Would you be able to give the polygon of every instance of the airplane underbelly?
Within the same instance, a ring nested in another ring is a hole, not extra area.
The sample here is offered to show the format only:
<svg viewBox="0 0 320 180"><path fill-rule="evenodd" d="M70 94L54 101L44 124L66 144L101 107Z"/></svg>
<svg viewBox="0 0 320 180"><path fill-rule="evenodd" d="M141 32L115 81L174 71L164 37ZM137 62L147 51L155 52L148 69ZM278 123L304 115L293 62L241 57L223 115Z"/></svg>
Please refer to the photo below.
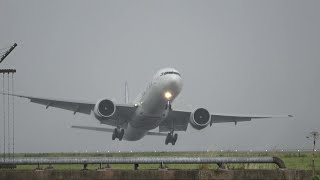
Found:
<svg viewBox="0 0 320 180"><path fill-rule="evenodd" d="M137 128L132 127L129 123L127 130L126 128L126 130L123 138L128 141L136 141L141 139L146 135L148 131L143 129Z"/></svg>
<svg viewBox="0 0 320 180"><path fill-rule="evenodd" d="M162 119L160 115L158 116L154 115L152 116L148 116L142 115L144 116L136 116L134 120L130 122L129 123L124 135L124 139L130 141L134 141L138 140L142 138L146 135L148 131L154 129L159 126L160 123Z"/></svg>
<svg viewBox="0 0 320 180"><path fill-rule="evenodd" d="M138 129L150 130L156 128L159 124L161 121L161 116L138 116L140 117L136 117L136 119L134 121L130 122L131 126Z"/></svg>
<svg viewBox="0 0 320 180"><path fill-rule="evenodd" d="M138 140L144 137L147 133L149 131L158 127L162 120L166 118L167 114L165 110L165 106L166 106L168 100L164 100L163 93L164 91L161 85L160 83L158 86L153 86L153 88L145 94L142 97L138 102L136 103L140 105L131 121L129 122L128 127L123 138L129 141L133 141Z"/></svg>

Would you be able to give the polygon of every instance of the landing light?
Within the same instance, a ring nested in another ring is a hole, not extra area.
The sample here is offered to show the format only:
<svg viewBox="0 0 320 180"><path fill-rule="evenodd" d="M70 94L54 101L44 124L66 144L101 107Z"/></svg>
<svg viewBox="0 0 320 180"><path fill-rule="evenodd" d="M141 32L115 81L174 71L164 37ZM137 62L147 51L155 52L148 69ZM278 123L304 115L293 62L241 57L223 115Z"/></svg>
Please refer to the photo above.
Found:
<svg viewBox="0 0 320 180"><path fill-rule="evenodd" d="M168 100L170 100L172 96L172 95L168 90L166 93L165 91L164 97Z"/></svg>

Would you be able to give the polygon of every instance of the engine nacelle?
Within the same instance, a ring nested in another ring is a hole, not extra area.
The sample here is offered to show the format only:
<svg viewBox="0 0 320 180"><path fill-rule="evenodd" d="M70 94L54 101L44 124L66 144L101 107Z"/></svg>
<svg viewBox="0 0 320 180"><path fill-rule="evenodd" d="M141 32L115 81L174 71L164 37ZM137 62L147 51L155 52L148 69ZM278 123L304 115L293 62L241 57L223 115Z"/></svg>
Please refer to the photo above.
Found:
<svg viewBox="0 0 320 180"><path fill-rule="evenodd" d="M95 106L94 108L94 112L95 116L99 117L100 118L106 118L110 117L115 113L116 109L116 107L114 103L110 100L106 99L101 99L103 100L98 101Z"/></svg>
<svg viewBox="0 0 320 180"><path fill-rule="evenodd" d="M199 108L197 109L191 113L190 118L190 122L193 128L200 130L208 126L211 120L211 116L209 112L205 109L203 108Z"/></svg>

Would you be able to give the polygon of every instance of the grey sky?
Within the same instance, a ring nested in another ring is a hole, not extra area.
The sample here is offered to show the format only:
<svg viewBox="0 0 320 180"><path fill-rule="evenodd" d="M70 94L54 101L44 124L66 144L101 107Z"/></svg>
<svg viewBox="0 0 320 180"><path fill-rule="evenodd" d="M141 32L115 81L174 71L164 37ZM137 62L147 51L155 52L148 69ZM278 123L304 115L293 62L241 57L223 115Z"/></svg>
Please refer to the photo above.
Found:
<svg viewBox="0 0 320 180"><path fill-rule="evenodd" d="M51 108L47 110L42 106L30 103L24 99L16 99L16 151L21 152L45 152L127 150L201 150L240 149L244 150L285 149L302 149L311 148L311 143L304 137L312 130L320 131L319 111L320 103L320 34L320 1L270 0L264 1L94 1L17 1L1 0L0 5L0 48L19 43L15 51L1 64L1 68L16 68L15 85L16 92L35 96L94 101L106 97L122 103L124 99L124 82L128 80L131 100L147 85L158 68L174 67L183 75L184 87L182 93L174 104L174 108L191 110L201 106L206 107L211 113L246 114L292 114L296 117L292 119L269 119L233 124L216 124L199 132L189 127L188 131L180 133L176 146L164 146L164 137L146 137L138 142L112 141L111 134L98 132L70 129L70 125L86 125L99 126L98 122L91 117L77 114L73 116L72 112ZM4 137L1 129L0 138Z"/></svg>

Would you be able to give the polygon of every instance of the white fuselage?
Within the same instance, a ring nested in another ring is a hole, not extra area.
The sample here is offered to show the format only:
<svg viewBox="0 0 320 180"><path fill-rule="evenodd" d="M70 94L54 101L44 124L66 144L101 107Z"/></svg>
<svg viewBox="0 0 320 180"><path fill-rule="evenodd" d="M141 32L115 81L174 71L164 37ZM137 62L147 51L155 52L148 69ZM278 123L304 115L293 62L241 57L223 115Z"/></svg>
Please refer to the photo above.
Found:
<svg viewBox="0 0 320 180"><path fill-rule="evenodd" d="M144 137L150 129L151 130L157 128L162 121L166 118L169 110L166 107L169 101L170 105L174 99L178 96L182 88L182 80L181 76L178 71L172 68L166 68L157 72L154 77L152 81L148 86L137 98L133 103L138 107L132 119L129 123L124 135L123 139L130 141L135 141L140 139Z"/></svg>

